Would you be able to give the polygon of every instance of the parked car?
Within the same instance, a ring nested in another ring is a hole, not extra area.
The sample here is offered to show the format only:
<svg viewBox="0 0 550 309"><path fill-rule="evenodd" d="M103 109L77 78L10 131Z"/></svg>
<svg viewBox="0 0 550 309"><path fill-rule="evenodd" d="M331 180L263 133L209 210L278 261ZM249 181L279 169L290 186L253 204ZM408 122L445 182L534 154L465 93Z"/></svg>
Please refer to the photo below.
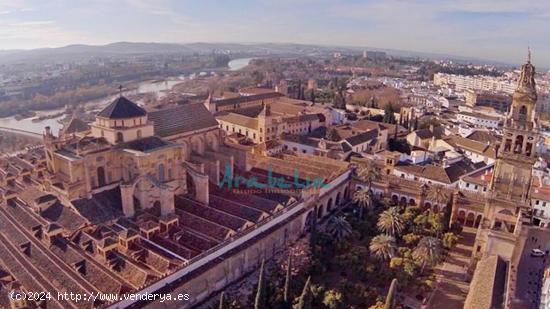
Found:
<svg viewBox="0 0 550 309"><path fill-rule="evenodd" d="M531 252L531 256L536 257L541 257L545 256L545 252L539 249L532 249Z"/></svg>

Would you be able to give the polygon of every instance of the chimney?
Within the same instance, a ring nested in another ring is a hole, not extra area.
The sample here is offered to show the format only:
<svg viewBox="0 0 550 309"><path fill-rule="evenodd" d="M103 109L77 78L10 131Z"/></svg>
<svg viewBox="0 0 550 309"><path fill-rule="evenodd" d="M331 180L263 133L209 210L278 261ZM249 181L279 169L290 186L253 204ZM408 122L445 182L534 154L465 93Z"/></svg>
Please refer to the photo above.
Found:
<svg viewBox="0 0 550 309"><path fill-rule="evenodd" d="M51 134L51 130L50 126L46 126L45 129L45 134L46 136L50 136Z"/></svg>

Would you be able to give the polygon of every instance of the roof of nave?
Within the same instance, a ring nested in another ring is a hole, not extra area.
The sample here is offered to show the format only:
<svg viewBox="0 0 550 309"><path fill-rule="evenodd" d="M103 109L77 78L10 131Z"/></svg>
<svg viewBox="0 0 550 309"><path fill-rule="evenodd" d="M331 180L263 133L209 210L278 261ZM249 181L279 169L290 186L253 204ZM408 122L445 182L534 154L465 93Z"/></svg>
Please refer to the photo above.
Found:
<svg viewBox="0 0 550 309"><path fill-rule="evenodd" d="M78 118L72 118L70 122L63 128L63 133L68 134L82 132L90 130L90 128L89 124Z"/></svg>
<svg viewBox="0 0 550 309"><path fill-rule="evenodd" d="M235 97L236 98L218 99L214 100L215 104L220 106L231 105L235 104L255 101L275 98L284 97L284 95L280 93L276 92L268 92L270 93L265 93L245 96Z"/></svg>
<svg viewBox="0 0 550 309"><path fill-rule="evenodd" d="M154 129L156 135L163 137L179 134L191 131L199 130L211 127L218 126L218 123L214 117L206 108L202 103L192 103L150 112L148 116L149 120L153 121Z"/></svg>
<svg viewBox="0 0 550 309"><path fill-rule="evenodd" d="M135 103L123 96L121 96L116 99L110 104L97 114L96 116L111 119L122 119L140 117L144 116L148 113L146 111Z"/></svg>

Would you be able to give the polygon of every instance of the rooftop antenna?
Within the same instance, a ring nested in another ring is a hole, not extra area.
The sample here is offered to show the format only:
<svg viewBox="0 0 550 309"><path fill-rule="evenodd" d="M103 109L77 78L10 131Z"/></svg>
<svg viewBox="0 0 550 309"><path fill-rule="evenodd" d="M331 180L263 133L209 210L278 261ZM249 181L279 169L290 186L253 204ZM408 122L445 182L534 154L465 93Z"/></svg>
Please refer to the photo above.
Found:
<svg viewBox="0 0 550 309"><path fill-rule="evenodd" d="M527 60L529 64L531 61L531 50L529 45L528 47L528 59Z"/></svg>
<svg viewBox="0 0 550 309"><path fill-rule="evenodd" d="M122 97L123 86L121 85L118 86L119 92L119 97Z"/></svg>

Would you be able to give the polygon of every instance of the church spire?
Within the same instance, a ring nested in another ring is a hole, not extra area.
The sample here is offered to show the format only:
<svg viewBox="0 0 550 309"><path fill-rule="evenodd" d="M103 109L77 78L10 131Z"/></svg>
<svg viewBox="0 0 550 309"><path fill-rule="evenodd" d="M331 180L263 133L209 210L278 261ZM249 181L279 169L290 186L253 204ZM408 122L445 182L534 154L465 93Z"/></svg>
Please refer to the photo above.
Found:
<svg viewBox="0 0 550 309"><path fill-rule="evenodd" d="M536 96L535 73L535 67L531 63L531 50L529 46L528 49L527 62L522 66L520 76L518 82L518 86L516 92L526 94L532 97L535 102L536 100Z"/></svg>

